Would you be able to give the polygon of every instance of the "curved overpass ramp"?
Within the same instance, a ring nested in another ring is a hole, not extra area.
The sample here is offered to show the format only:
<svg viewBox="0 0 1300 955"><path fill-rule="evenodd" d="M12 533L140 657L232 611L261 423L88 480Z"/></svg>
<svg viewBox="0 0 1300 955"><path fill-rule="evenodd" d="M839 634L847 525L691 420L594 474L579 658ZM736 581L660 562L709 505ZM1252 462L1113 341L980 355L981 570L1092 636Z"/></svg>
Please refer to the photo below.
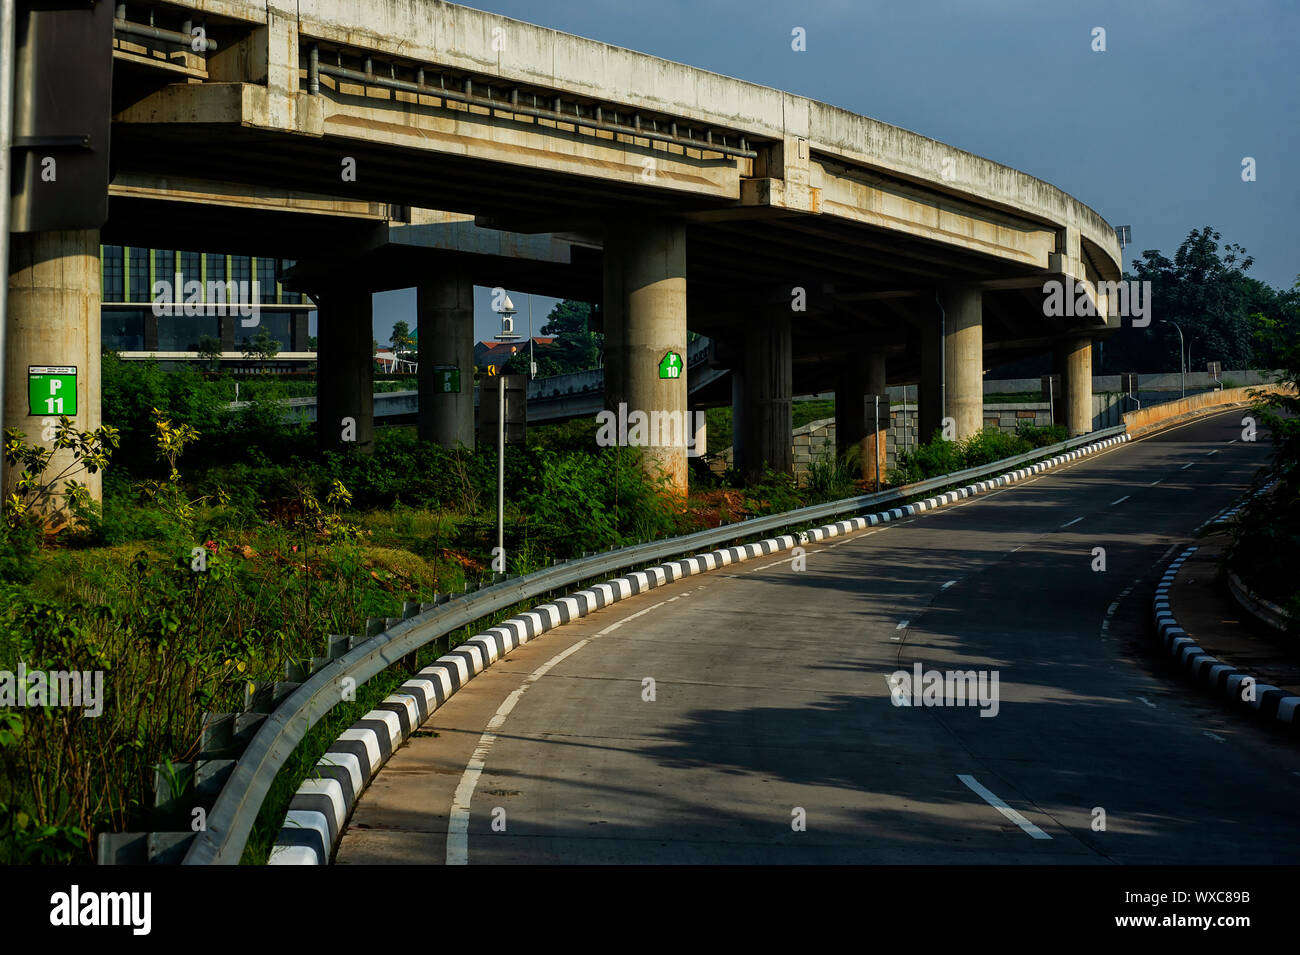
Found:
<svg viewBox="0 0 1300 955"><path fill-rule="evenodd" d="M1294 749L1175 684L1145 647L1152 572L1170 546L1236 496L1266 457L1264 446L1238 443L1240 412L1215 416L1116 449L1023 485L925 516L807 548L807 570L757 560L660 588L590 615L514 652L456 694L385 767L360 802L337 855L340 863L1022 862L1197 863L1230 857L1244 864L1295 861L1300 762ZM997 707L895 707L887 677L920 664L923 670L973 670L998 673ZM1096 545L1107 548L1107 572L1090 570ZM1093 829L1096 807L1106 811L1106 830Z"/></svg>

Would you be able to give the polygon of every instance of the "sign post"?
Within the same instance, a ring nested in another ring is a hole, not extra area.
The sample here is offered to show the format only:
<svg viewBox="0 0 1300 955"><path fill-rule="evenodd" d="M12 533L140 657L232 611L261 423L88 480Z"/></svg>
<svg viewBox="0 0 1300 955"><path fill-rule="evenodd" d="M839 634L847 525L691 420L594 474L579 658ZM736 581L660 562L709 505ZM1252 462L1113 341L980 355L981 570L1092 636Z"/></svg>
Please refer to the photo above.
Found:
<svg viewBox="0 0 1300 955"><path fill-rule="evenodd" d="M1042 376L1041 383L1042 391L1049 401L1049 408L1050 424L1056 424L1054 405L1055 400L1060 394L1061 382L1060 375L1055 374Z"/></svg>
<svg viewBox="0 0 1300 955"><path fill-rule="evenodd" d="M1121 388L1127 395L1131 399L1135 402L1138 409L1142 408L1138 394L1138 377L1136 373L1123 373L1121 376Z"/></svg>
<svg viewBox="0 0 1300 955"><path fill-rule="evenodd" d="M497 555L504 555L503 524L504 502L504 460L506 417L505 410L505 394L506 376L498 376L498 484L497 507ZM503 560L503 570L505 565Z"/></svg>
<svg viewBox="0 0 1300 955"><path fill-rule="evenodd" d="M479 441L484 444L495 429L498 450L497 525L497 555L504 555L504 452L506 444L522 444L526 441L527 398L528 377L524 375L500 375L494 366L490 366L479 382ZM491 396L495 391L495 401Z"/></svg>

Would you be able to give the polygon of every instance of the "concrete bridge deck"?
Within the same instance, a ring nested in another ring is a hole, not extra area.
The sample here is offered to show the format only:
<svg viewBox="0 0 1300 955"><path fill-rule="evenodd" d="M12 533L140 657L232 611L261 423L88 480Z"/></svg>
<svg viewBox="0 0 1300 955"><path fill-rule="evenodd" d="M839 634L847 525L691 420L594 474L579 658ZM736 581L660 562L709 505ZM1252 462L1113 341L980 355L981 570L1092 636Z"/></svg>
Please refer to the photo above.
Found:
<svg viewBox="0 0 1300 955"><path fill-rule="evenodd" d="M925 433L948 421L956 438L981 427L980 382L986 367L1050 350L1064 378L1061 419L1075 434L1089 430L1091 344L1118 326L1117 304L1100 284L1120 278L1120 253L1113 231L1098 213L1054 185L957 148L841 108L668 60L438 0L179 0L154 6L124 5L101 40L112 47L112 169L107 218L78 233L33 233L16 237L13 310L19 314L8 363L5 424L23 426L24 365L84 367L81 426L93 425L97 411L97 354L85 325L99 298L87 252L101 240L148 245L160 234L178 248L197 248L214 237L299 261L284 282L310 293L319 306L321 371L335 386L323 394L322 419L354 419L357 444L373 445L369 357L371 292L415 285L428 367L472 367L472 285L508 287L596 302L606 345L606 400L613 406L684 413L688 381L657 374L668 354L685 355L687 327L719 341L719 364L732 370L738 460L747 471L787 470L791 395L829 390L846 397L842 445L861 445L864 472L878 466L881 443L860 418L864 398L894 385L917 383ZM435 392L432 379L422 384L421 434L441 443L473 440L470 395ZM1044 282L1084 284L1085 315L1048 316ZM685 485L685 448L650 448L646 463ZM52 314L61 325L48 335L27 329ZM64 61L93 52L69 48Z"/></svg>

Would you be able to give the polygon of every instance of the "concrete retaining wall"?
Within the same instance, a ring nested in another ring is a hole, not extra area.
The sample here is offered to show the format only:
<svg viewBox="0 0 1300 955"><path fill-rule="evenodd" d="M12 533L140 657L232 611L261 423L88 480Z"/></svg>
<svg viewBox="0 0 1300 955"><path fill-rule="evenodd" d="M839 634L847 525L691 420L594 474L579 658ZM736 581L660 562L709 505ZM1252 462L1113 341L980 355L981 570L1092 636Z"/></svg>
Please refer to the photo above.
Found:
<svg viewBox="0 0 1300 955"><path fill-rule="evenodd" d="M1276 385L1262 388L1244 387L1202 393L1127 413L1123 417L1129 436L1136 436L1184 418L1191 417L1215 407L1230 407L1234 405L1248 405L1254 402L1253 392L1275 392L1280 390Z"/></svg>
<svg viewBox="0 0 1300 955"><path fill-rule="evenodd" d="M801 481L806 478L813 463L825 463L833 460L836 446L836 426L834 417L807 423L792 432L795 477ZM984 407L984 426L996 428L1007 433L1014 433L1023 421L1040 428L1051 424L1051 410L1048 402L1012 402L1008 403L987 403ZM887 434L886 461L888 468L896 467L898 451L915 447L918 442L917 404L913 402L891 405ZM1121 424L1122 397L1118 395L1094 395L1093 431ZM732 448L726 448L719 456L728 466L731 462Z"/></svg>

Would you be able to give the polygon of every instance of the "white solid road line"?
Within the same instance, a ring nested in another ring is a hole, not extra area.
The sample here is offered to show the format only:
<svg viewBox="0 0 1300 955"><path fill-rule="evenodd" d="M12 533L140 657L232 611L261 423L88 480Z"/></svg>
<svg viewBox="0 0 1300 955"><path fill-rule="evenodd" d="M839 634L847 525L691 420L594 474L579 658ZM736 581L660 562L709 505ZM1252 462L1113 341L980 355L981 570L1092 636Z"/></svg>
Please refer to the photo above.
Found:
<svg viewBox="0 0 1300 955"><path fill-rule="evenodd" d="M1114 506L1119 504L1129 499L1131 495L1126 495L1112 502L1110 506Z"/></svg>
<svg viewBox="0 0 1300 955"><path fill-rule="evenodd" d="M1138 696L1135 698L1147 706L1154 709L1157 708L1155 704L1151 703L1149 700L1142 696Z"/></svg>
<svg viewBox="0 0 1300 955"><path fill-rule="evenodd" d="M1084 518L1081 516L1070 521L1060 526L1062 529L1070 526L1081 521Z"/></svg>
<svg viewBox="0 0 1300 955"><path fill-rule="evenodd" d="M1043 831L985 787L975 780L973 776L969 775L958 774L957 778L969 788L1006 817L1016 824L1034 839L1043 840L1051 840L1051 836Z"/></svg>
<svg viewBox="0 0 1300 955"><path fill-rule="evenodd" d="M623 618L600 631L591 638L584 638L553 657L528 675L522 684L508 695L490 721L469 761L455 792L449 817L446 850L446 865L468 865L468 829L471 803L478 780L484 768L487 757L497 738L496 734L527 688L566 658L581 649L596 637L603 636L619 628L625 623L659 608L672 601L665 600Z"/></svg>

